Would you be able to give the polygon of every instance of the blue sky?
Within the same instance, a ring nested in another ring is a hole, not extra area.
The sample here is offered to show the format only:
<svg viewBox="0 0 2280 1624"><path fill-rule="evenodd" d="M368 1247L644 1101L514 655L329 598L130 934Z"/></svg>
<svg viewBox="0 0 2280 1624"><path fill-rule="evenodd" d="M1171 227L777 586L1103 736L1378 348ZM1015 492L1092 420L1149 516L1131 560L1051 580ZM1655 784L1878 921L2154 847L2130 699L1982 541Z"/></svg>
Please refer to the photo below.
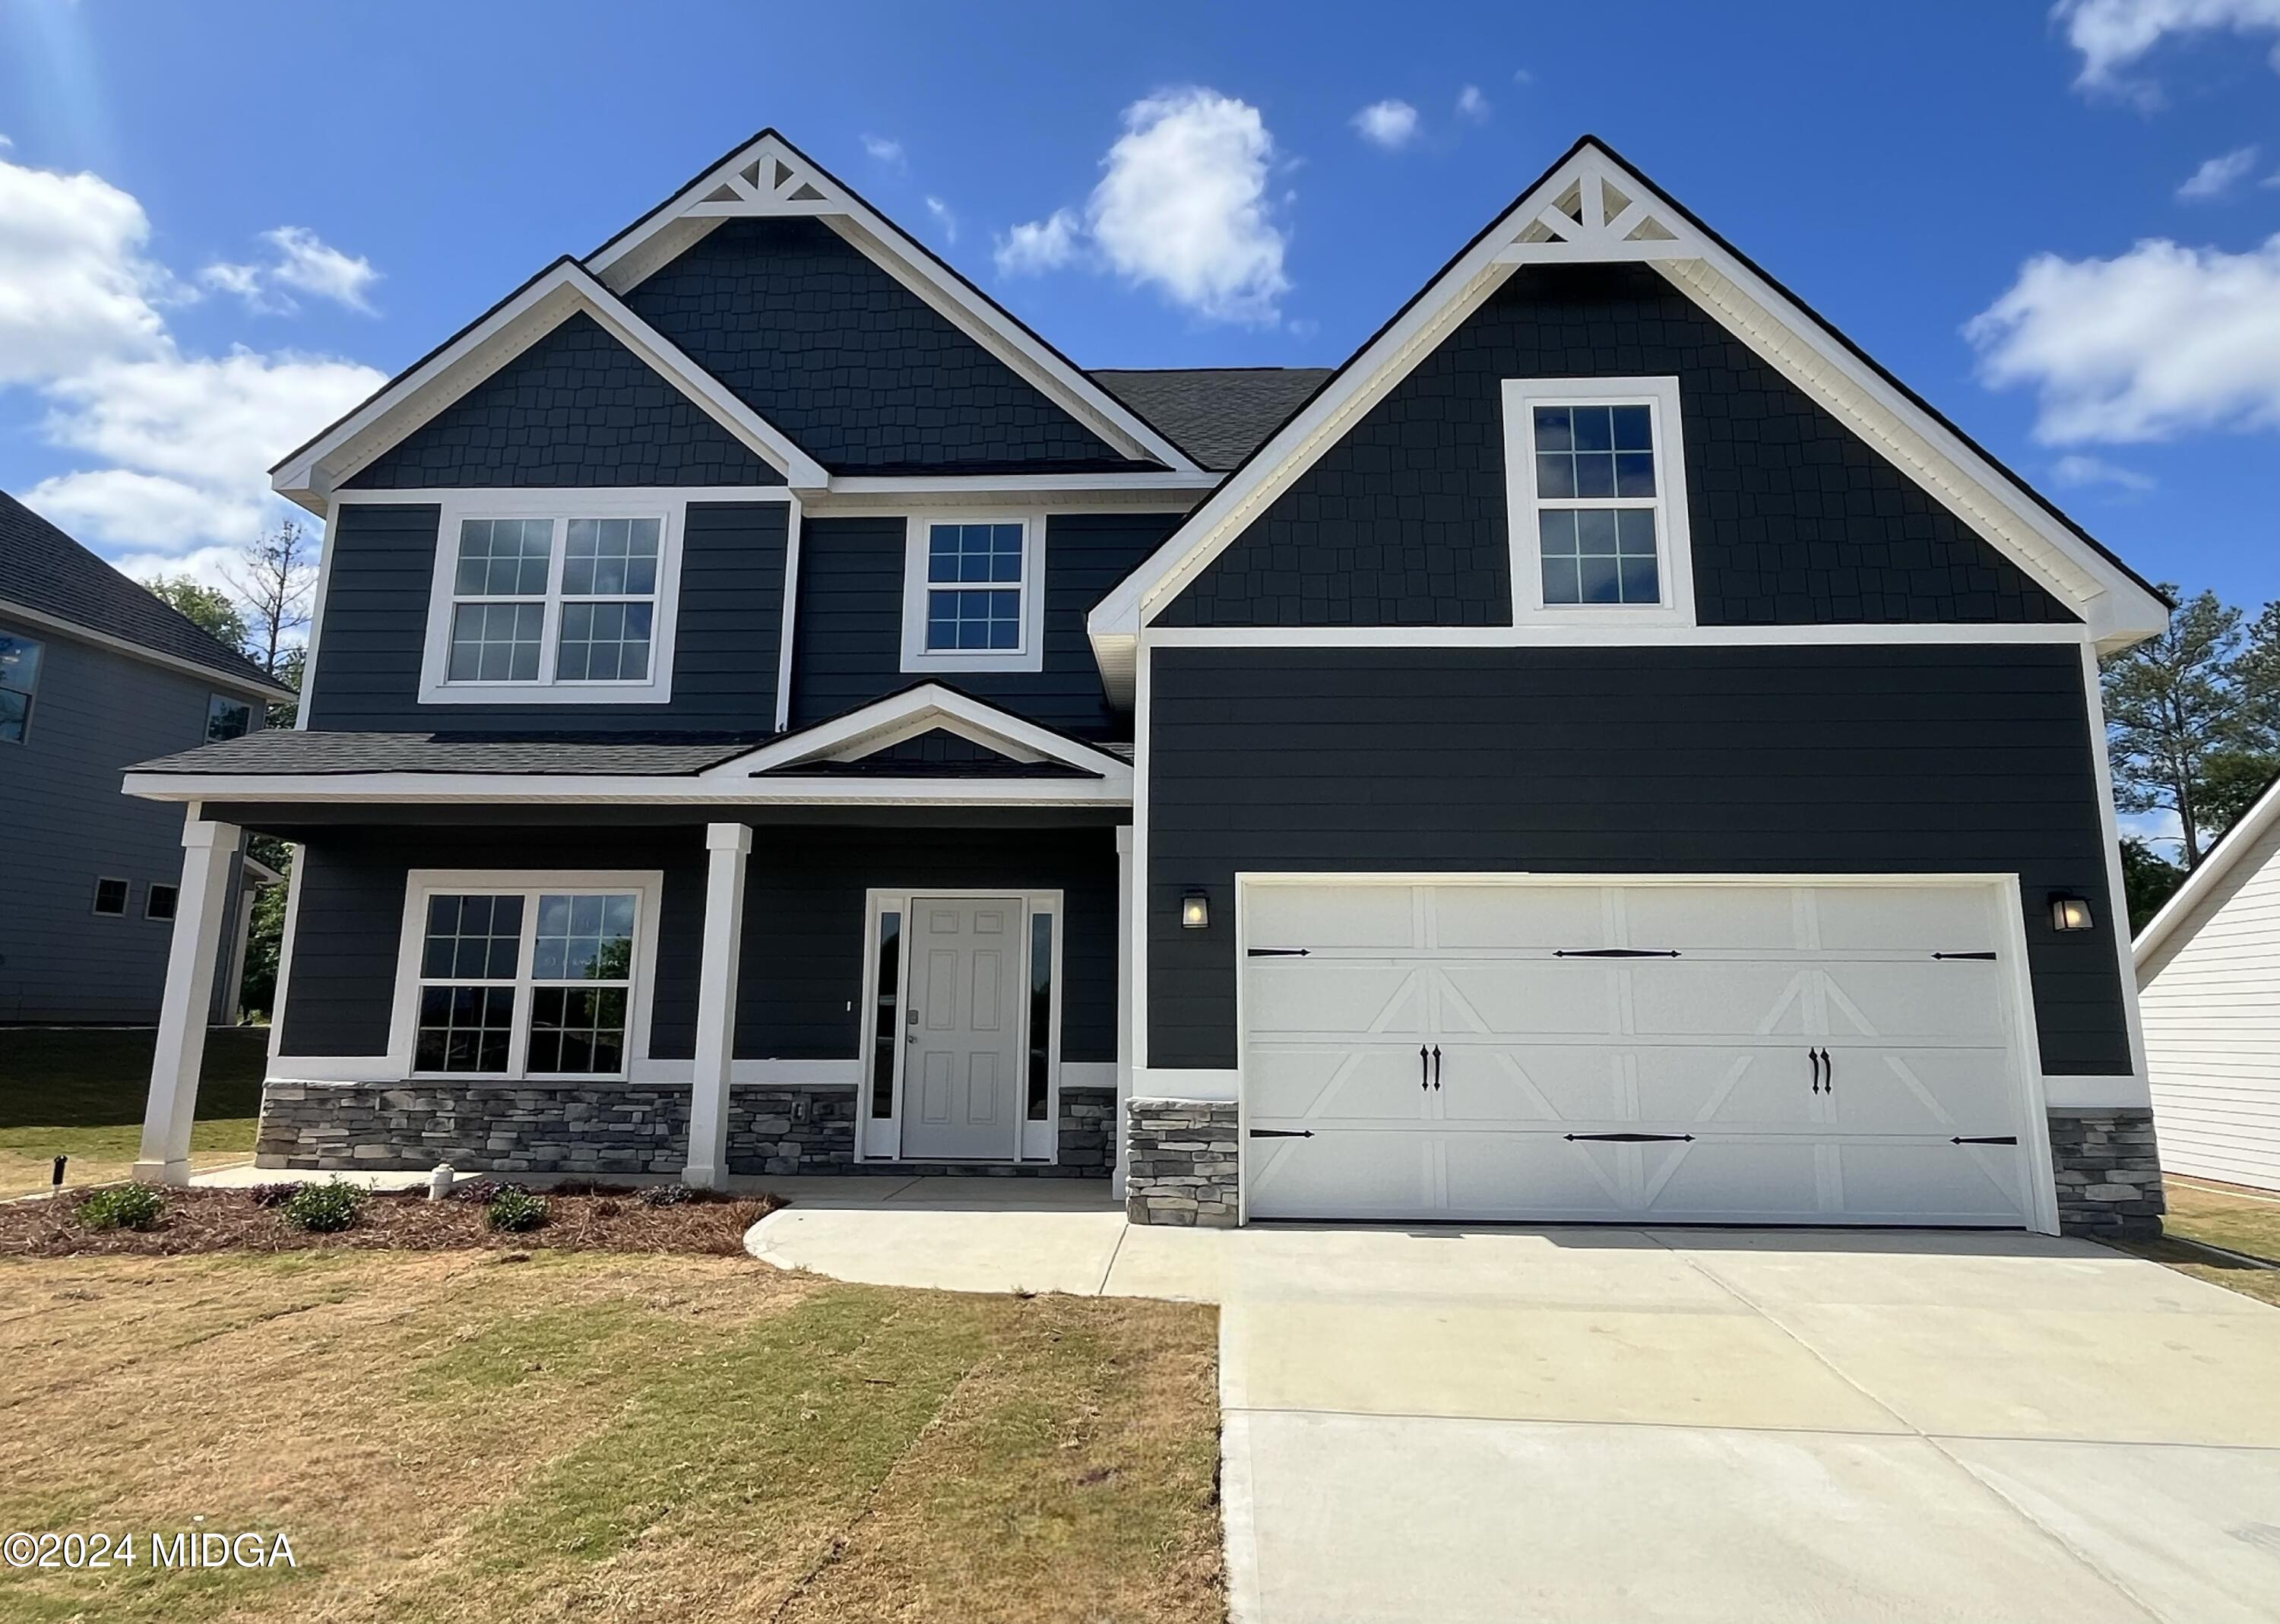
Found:
<svg viewBox="0 0 2280 1624"><path fill-rule="evenodd" d="M383 374L414 358L559 252L589 250L746 135L774 123L1086 365L1328 364L1343 357L1581 131L1600 135L2148 573L2261 605L2280 580L2280 0L2084 0L2047 14L2037 4L1278 6L874 5L307 4L0 0L0 481L135 570L213 563L263 512L258 470ZM1202 204L1169 225L1112 187L1161 188L1190 164Z"/></svg>

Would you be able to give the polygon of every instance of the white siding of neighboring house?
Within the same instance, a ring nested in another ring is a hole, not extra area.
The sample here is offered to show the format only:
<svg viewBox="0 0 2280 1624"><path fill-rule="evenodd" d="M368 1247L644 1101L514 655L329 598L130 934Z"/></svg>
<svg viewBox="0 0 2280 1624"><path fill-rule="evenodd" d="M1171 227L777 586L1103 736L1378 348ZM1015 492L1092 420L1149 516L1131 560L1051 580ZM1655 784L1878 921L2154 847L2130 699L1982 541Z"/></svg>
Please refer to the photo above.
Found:
<svg viewBox="0 0 2280 1624"><path fill-rule="evenodd" d="M2280 1190L2280 821L2272 821L2140 967L2141 1005L2161 1162L2168 1171Z"/></svg>

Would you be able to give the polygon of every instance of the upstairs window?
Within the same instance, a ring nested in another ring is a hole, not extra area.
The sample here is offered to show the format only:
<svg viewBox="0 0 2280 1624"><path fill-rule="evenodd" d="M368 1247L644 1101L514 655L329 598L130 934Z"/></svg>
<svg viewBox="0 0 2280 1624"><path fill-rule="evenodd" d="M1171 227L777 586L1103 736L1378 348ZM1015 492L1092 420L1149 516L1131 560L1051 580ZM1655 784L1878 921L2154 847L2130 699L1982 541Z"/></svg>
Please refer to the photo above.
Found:
<svg viewBox="0 0 2280 1624"><path fill-rule="evenodd" d="M593 703L660 701L668 697L676 522L667 511L609 512L557 497L555 510L543 514L446 510L421 697L428 702Z"/></svg>
<svg viewBox="0 0 2280 1624"><path fill-rule="evenodd" d="M1044 520L1043 515L933 515L910 520L905 570L904 660L905 671L1033 671L1042 669L1042 612Z"/></svg>
<svg viewBox="0 0 2280 1624"><path fill-rule="evenodd" d="M1606 624L1609 620L1691 624L1693 620L1675 379L1511 381L1505 387L1515 620L1523 623Z"/></svg>
<svg viewBox="0 0 2280 1624"><path fill-rule="evenodd" d="M0 627L0 743L23 743L27 737L42 650L42 643Z"/></svg>
<svg viewBox="0 0 2280 1624"><path fill-rule="evenodd" d="M206 725L207 743L216 743L241 737L254 728L254 707L250 703L222 694L210 695Z"/></svg>

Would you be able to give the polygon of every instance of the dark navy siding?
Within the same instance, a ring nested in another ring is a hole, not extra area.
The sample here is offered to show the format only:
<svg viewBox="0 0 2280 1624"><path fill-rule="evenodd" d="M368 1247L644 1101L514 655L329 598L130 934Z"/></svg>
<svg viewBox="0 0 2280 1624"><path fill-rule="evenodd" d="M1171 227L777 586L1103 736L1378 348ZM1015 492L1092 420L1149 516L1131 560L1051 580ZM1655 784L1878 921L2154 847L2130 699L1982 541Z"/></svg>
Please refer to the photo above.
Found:
<svg viewBox="0 0 2280 1624"><path fill-rule="evenodd" d="M625 296L634 311L828 469L875 473L913 472L1105 471L1153 465L1127 459L820 220L785 219L728 220Z"/></svg>
<svg viewBox="0 0 2280 1624"><path fill-rule="evenodd" d="M331 526L329 571L310 709L311 728L462 733L515 728L536 732L652 730L665 727L763 732L774 727L788 513L783 502L690 504L684 529L673 699L666 704L421 705L417 696L441 512L431 504L348 504Z"/></svg>
<svg viewBox="0 0 2280 1624"><path fill-rule="evenodd" d="M1153 653L1148 795L1149 1063L1164 1066L1228 1067L1236 1064L1233 875L1241 871L2014 873L2020 875L2045 1071L2055 1074L2125 1074L2131 1069L2080 654L2072 645L1446 650L1159 650ZM2053 890L2108 899L2091 933L2051 933L2045 899ZM1178 928L1178 897L1197 885L1212 895L1210 930Z"/></svg>
<svg viewBox="0 0 2280 1624"><path fill-rule="evenodd" d="M1082 1062L1115 1059L1117 869L1113 827L910 830L863 827L757 827L749 868L736 1052L742 1058L847 1058L859 1055L867 889L1061 889L1064 893L1063 1058Z"/></svg>
<svg viewBox="0 0 2280 1624"><path fill-rule="evenodd" d="M1680 385L1698 619L1704 624L2072 621L2076 617L1968 527L1652 270L1641 265L1523 268L1281 496L1158 620L1172 626L1508 624L1511 610L1501 381L1510 378L1676 375Z"/></svg>
<svg viewBox="0 0 2280 1624"><path fill-rule="evenodd" d="M297 877L293 950L279 1055L369 1057L387 1054L409 870L421 868L521 869L656 869L664 873L650 1051L658 1059L692 1057L705 865L702 828L587 828L435 826L304 829Z"/></svg>
<svg viewBox="0 0 2280 1624"><path fill-rule="evenodd" d="M1176 527L1177 514L1053 514L1047 531L1044 670L1036 673L908 673L900 669L906 521L903 517L807 520L803 524L793 682L792 725L801 727L925 680L936 680L1054 727L1091 738L1128 738L1129 718L1111 712L1085 628L1086 612Z"/></svg>
<svg viewBox="0 0 2280 1624"><path fill-rule="evenodd" d="M785 479L683 393L582 312L573 316L346 482L351 489L782 485Z"/></svg>

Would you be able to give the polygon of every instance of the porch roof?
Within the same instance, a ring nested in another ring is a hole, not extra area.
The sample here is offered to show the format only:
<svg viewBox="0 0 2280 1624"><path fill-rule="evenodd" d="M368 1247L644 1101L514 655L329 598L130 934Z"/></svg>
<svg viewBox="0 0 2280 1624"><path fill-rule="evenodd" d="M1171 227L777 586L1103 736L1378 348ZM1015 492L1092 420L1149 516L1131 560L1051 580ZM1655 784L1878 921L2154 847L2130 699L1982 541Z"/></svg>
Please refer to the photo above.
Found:
<svg viewBox="0 0 2280 1624"><path fill-rule="evenodd" d="M131 773L173 775L332 775L372 774L689 775L748 752L774 736L766 733L642 735L620 733L532 736L316 731L273 728L135 765Z"/></svg>

